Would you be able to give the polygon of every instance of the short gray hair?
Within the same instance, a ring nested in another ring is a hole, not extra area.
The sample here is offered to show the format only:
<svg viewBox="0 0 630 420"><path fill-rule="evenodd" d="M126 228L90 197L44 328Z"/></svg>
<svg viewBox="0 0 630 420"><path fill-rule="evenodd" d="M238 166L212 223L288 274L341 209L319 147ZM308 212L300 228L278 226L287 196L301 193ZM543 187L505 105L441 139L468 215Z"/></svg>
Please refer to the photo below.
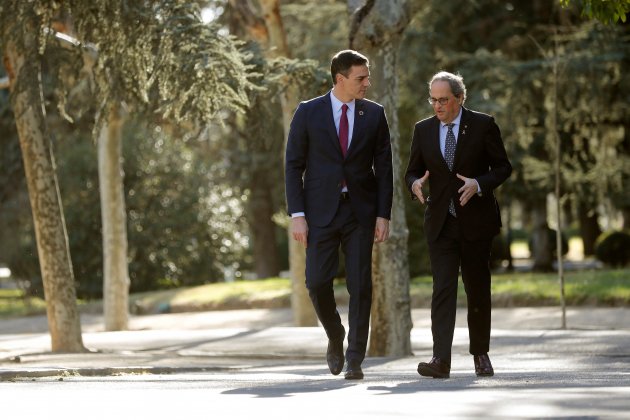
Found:
<svg viewBox="0 0 630 420"><path fill-rule="evenodd" d="M461 75L448 72L444 71L440 71L434 75L431 79L429 83L429 89L431 89L432 84L436 81L444 81L449 83L452 92L454 96L462 98L462 105L466 99L466 88Z"/></svg>

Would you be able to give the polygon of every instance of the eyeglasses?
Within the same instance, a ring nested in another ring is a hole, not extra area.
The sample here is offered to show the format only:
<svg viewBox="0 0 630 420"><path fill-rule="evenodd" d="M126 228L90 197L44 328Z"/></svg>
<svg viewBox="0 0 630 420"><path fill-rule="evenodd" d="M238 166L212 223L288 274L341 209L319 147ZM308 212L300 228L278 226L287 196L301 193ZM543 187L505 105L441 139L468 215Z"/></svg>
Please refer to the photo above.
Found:
<svg viewBox="0 0 630 420"><path fill-rule="evenodd" d="M449 102L450 98L445 97L437 98L430 97L427 99L429 104L433 106L436 102L443 106L447 104Z"/></svg>

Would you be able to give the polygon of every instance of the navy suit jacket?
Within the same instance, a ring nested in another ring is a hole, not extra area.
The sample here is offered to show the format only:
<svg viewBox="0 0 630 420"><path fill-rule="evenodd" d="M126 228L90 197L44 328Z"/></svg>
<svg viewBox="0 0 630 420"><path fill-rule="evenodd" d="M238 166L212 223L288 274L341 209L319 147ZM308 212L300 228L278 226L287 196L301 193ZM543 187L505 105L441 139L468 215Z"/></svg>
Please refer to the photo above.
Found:
<svg viewBox="0 0 630 420"><path fill-rule="evenodd" d="M351 205L359 223L364 227L373 228L377 217L390 218L393 193L392 159L389 130L383 106L368 100L355 100L353 136L344 160L334 122L329 93L299 104L291 122L286 151L285 176L286 196L289 214L304 212L309 225L324 227L332 221L339 205L343 180L347 186Z"/></svg>
<svg viewBox="0 0 630 420"><path fill-rule="evenodd" d="M429 185L430 193L427 199L424 226L427 240L431 242L437 239L447 215L449 202L453 198L461 231L465 239L470 240L490 239L499 232L501 225L500 210L493 191L511 175L512 167L507 156L498 126L491 116L463 108L452 172L449 169L440 149L439 132L440 120L435 116L420 121L415 125L408 166L405 176L406 185L411 192L412 183L429 171ZM463 181L456 177L457 173L466 177L477 179L482 195L476 194L462 207L459 203L458 189L463 185Z"/></svg>

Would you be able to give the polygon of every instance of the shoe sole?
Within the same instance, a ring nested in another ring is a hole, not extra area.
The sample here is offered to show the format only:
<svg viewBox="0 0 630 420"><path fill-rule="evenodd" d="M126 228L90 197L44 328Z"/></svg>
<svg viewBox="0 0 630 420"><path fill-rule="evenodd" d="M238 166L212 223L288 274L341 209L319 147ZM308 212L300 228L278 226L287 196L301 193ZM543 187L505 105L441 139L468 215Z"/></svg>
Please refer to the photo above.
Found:
<svg viewBox="0 0 630 420"><path fill-rule="evenodd" d="M328 360L326 360L330 371L332 375L336 376L340 374L343 370L343 369L345 362L345 357L343 353L343 343L342 345L342 349L340 353L339 354L339 358L340 362L336 369L332 369L334 368L328 363Z"/></svg>
<svg viewBox="0 0 630 420"><path fill-rule="evenodd" d="M337 376L343 371L343 367L345 362L344 358L341 358L340 368L337 370L338 369L333 370L329 364L328 366L330 371L332 375Z"/></svg>
<svg viewBox="0 0 630 420"><path fill-rule="evenodd" d="M494 376L494 372L490 373L477 373L475 374L479 377L490 377Z"/></svg>
<svg viewBox="0 0 630 420"><path fill-rule="evenodd" d="M445 374L426 367L419 367L418 369L418 373L422 376L435 378L444 379L448 379L450 376L450 374Z"/></svg>
<svg viewBox="0 0 630 420"><path fill-rule="evenodd" d="M365 377L364 376L363 374L356 374L352 375L345 375L345 379L348 380L361 380Z"/></svg>

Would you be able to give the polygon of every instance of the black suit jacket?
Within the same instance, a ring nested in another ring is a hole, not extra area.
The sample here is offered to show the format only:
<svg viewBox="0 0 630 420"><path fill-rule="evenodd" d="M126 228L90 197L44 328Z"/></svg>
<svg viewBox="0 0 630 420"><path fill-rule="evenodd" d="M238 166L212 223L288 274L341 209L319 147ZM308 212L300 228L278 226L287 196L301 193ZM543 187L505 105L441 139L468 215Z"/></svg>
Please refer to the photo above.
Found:
<svg viewBox="0 0 630 420"><path fill-rule="evenodd" d="M374 227L376 217L390 218L393 192L392 160L389 130L383 106L368 100L356 100L355 105L353 134L345 160L342 154L334 121L329 93L299 104L291 122L286 151L285 173L286 195L289 214L304 212L309 224L321 227L329 225L338 209L343 179L346 183L353 211L361 225L370 228Z"/></svg>
<svg viewBox="0 0 630 420"><path fill-rule="evenodd" d="M415 125L408 167L405 176L406 185L410 191L414 181L421 177L429 170L429 192L424 224L428 241L434 241L438 236L446 218L450 199L454 199L461 232L466 240L488 239L498 234L501 224L499 208L493 191L510 176L512 168L507 156L498 126L491 116L463 108L452 173L449 169L440 149L439 134L440 121L436 116L420 121ZM457 173L469 178L474 178L478 181L482 195L475 194L464 207L460 206L458 189L463 185L463 181L456 177Z"/></svg>

